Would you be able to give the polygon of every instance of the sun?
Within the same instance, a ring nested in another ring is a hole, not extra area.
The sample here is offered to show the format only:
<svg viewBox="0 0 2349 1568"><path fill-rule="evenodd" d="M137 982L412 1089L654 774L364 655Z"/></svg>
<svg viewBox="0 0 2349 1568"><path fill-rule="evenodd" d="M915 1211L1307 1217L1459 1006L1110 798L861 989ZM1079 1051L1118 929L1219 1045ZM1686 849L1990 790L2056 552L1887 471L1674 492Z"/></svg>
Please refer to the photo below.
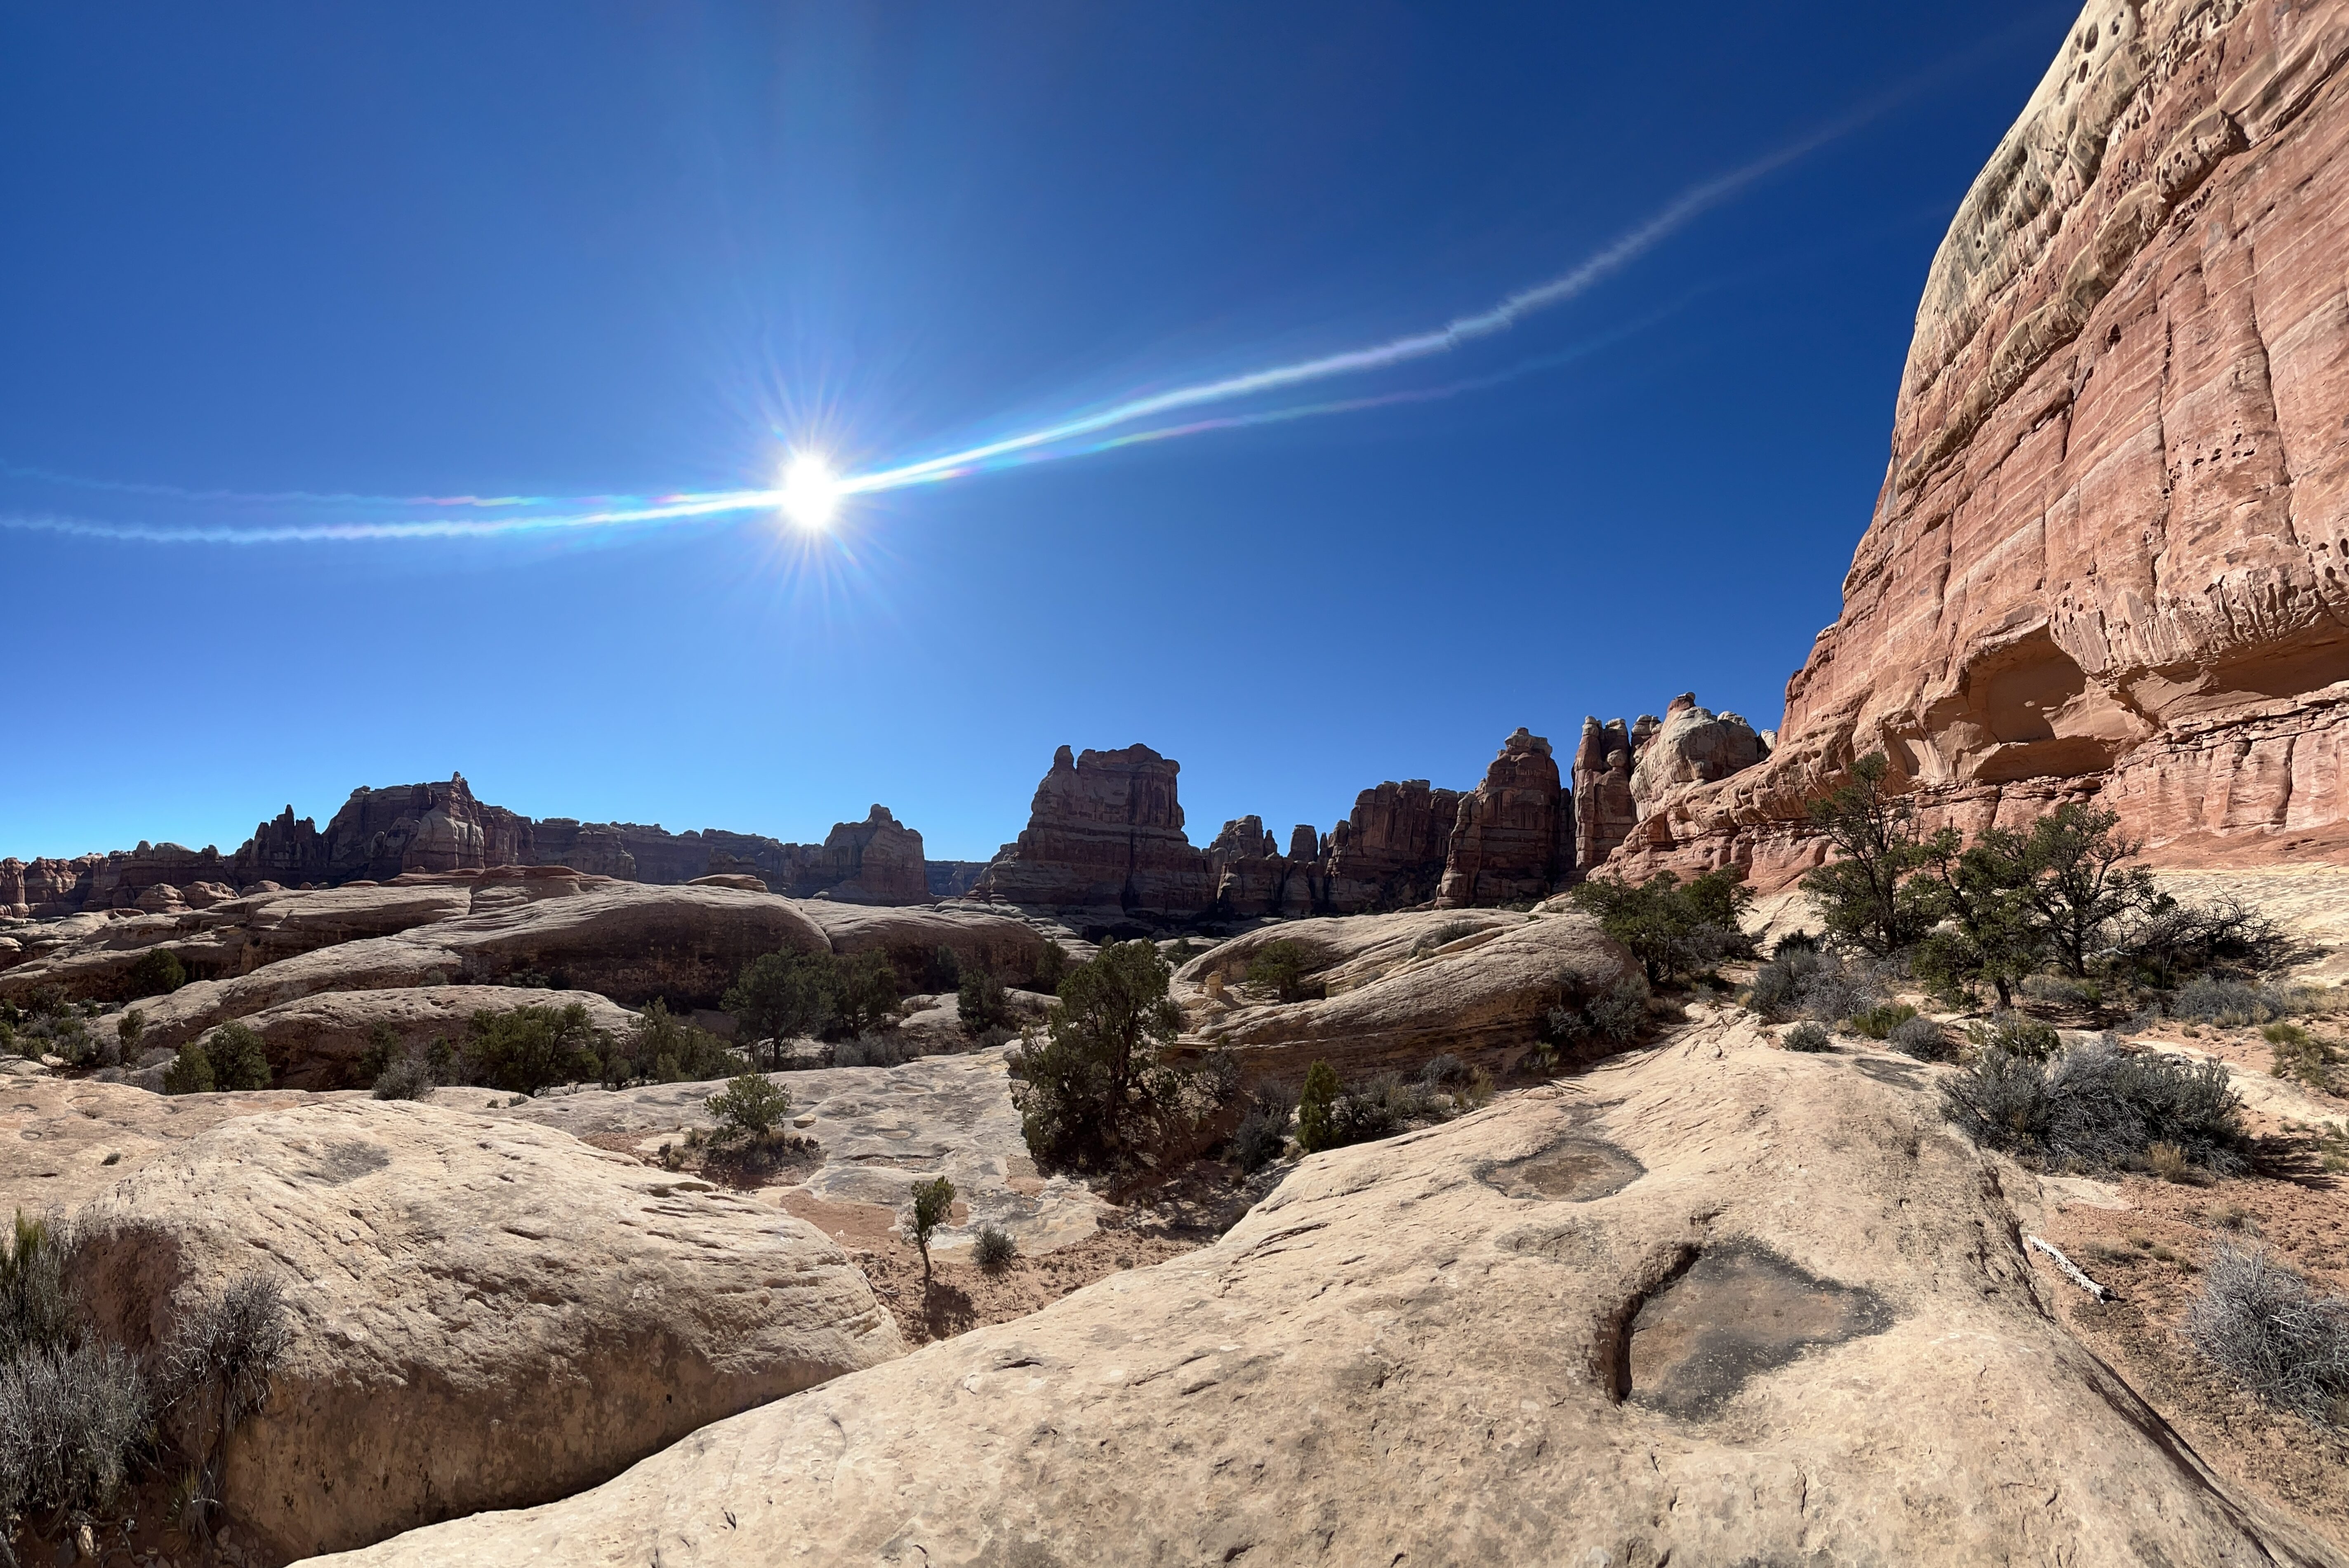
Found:
<svg viewBox="0 0 2349 1568"><path fill-rule="evenodd" d="M812 533L828 528L837 511L841 494L838 480L825 461L816 454L803 453L795 456L783 475L780 503L781 512L799 527Z"/></svg>

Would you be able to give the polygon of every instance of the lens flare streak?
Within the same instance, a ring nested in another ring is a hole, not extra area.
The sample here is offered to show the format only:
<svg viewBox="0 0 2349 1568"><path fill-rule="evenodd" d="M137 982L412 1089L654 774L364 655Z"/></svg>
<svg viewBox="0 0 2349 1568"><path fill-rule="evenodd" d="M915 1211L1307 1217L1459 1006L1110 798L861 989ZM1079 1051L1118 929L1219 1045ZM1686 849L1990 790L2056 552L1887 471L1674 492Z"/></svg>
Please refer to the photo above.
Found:
<svg viewBox="0 0 2349 1568"><path fill-rule="evenodd" d="M642 496L374 496L298 491L252 493L86 480L3 463L0 473L57 485L193 502L280 506L500 510L520 514L477 520L458 516L171 527L148 523L96 521L52 513L0 515L0 527L93 539L158 543L252 544L477 538L671 524L764 512L784 516L812 534L828 525L840 500L1190 436L1454 397L1563 363L1637 330L1646 321L1497 373L1441 386L1201 418L1087 440L1158 417L1410 364L1508 332L1527 317L1575 299L1748 186L1841 137L1883 110L1879 101L1724 175L1691 187L1646 220L1560 274L1431 331L1398 336L1378 344L1157 392L935 458L840 476L812 454L800 454L777 488Z"/></svg>

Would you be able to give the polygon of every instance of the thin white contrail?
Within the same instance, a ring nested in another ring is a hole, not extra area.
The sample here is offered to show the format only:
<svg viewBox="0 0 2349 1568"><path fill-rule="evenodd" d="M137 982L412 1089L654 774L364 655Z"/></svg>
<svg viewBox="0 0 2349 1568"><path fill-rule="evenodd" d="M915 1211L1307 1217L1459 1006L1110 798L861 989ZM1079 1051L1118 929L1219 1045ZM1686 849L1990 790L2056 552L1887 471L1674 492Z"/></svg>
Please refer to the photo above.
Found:
<svg viewBox="0 0 2349 1568"><path fill-rule="evenodd" d="M1562 273L1433 329L1370 346L1167 390L936 458L843 477L833 486L841 495L872 493L960 477L989 467L1031 460L1051 448L1164 415L1422 360L1507 331L1527 316L1571 301L1618 272L1714 206L1878 116L1889 103L1880 99L1767 155L1685 191L1649 218ZM0 527L95 539L144 542L236 544L470 538L611 528L773 511L787 499L780 490L744 490L651 498L580 498L591 510L471 521L447 515L409 520L301 522L248 527L171 528L144 523L108 523L53 514L0 516ZM1087 447L1087 452L1249 424L1413 400L1402 394L1177 426ZM451 508L557 506L555 497L409 497L392 502ZM211 500L262 498L107 483L97 488ZM264 498L274 501L392 500L285 494Z"/></svg>
<svg viewBox="0 0 2349 1568"><path fill-rule="evenodd" d="M1700 216L1744 188L1857 128L1878 110L1869 108L1733 171L1689 189L1648 220L1562 274L1509 295L1487 310L1454 319L1439 329L1397 337L1380 344L1186 387L1135 399L1056 424L923 461L845 478L837 486L843 493L866 493L957 477L989 461L1174 411L1224 402L1335 377L1377 370L1450 352L1464 345L1509 330L1530 315L1573 300Z"/></svg>

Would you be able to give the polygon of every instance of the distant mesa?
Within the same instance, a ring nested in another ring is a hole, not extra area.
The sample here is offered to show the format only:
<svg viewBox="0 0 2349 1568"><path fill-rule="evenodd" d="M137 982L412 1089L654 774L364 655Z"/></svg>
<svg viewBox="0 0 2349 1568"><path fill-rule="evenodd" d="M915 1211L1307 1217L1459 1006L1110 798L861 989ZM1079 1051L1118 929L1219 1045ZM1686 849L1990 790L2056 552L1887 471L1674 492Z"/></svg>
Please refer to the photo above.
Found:
<svg viewBox="0 0 2349 1568"><path fill-rule="evenodd" d="M480 870L499 866L554 866L640 882L678 885L714 876L753 877L779 894L880 905L926 904L936 898L920 834L876 803L862 821L837 823L821 845L788 843L769 837L709 830L673 834L657 826L530 818L477 799L460 773L447 781L354 790L323 831L288 807L231 855L142 841L132 851L64 859L0 860L0 914L54 916L89 910L202 908L262 883L295 887L387 882L404 873ZM968 862L941 862L945 882L969 876Z"/></svg>

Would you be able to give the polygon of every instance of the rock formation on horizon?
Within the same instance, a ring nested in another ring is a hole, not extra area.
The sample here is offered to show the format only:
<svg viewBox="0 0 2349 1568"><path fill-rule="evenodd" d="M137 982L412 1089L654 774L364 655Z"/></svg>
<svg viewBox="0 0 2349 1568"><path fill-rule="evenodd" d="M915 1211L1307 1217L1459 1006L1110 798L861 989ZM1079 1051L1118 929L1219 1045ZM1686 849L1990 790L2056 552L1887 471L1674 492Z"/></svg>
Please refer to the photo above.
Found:
<svg viewBox="0 0 2349 1568"><path fill-rule="evenodd" d="M2168 864L2267 861L2348 850L2349 626L2349 295L2338 259L2348 253L2349 5L2247 5L2095 0L1964 201L1931 267L1897 404L1889 469L1844 587L1843 611L1791 681L1776 754L1764 768L1667 795L1618 854L1627 870L1748 862L1762 886L1785 882L1817 859L1802 810L1858 756L1879 750L1935 818L1967 825L2030 819L2061 798L2093 796Z"/></svg>
<svg viewBox="0 0 2349 1568"><path fill-rule="evenodd" d="M88 909L193 907L257 886L336 886L357 881L384 882L404 873L477 870L501 866L559 866L593 875L667 885L717 874L751 874L785 895L888 904L925 903L933 898L921 836L876 803L863 821L836 823L822 845L788 843L771 838L711 830L677 833L631 823L585 823L567 818L532 819L478 799L460 773L445 781L354 790L323 831L288 806L232 855L141 841L136 850L65 859L0 860L0 915L58 915Z"/></svg>
<svg viewBox="0 0 2349 1568"><path fill-rule="evenodd" d="M1543 897L1563 883L1573 865L1572 804L1541 741L1547 782L1511 783L1515 763L1501 762L1476 792L1433 789L1425 779L1384 782L1358 795L1350 816L1322 836L1308 823L1293 827L1286 853L1258 816L1233 819L1206 848L1193 847L1185 834L1175 787L1180 765L1139 744L1116 752L1072 752L1063 745L1037 792L1028 829L1001 851L973 888L974 895L1050 908L1112 911L1174 919L1348 914L1407 908L1434 900L1444 884L1461 830L1474 820L1479 869L1463 882L1462 902L1493 903ZM1529 841L1520 821L1529 810L1542 818Z"/></svg>
<svg viewBox="0 0 2349 1568"><path fill-rule="evenodd" d="M1449 842L1446 864L1436 902L1446 908L1537 901L1564 886L1574 870L1574 806L1570 791L1563 785L1549 742L1520 727L1504 744L1477 789L1463 799Z"/></svg>
<svg viewBox="0 0 2349 1568"><path fill-rule="evenodd" d="M1214 895L1204 856L1186 838L1175 784L1180 764L1139 743L1116 751L1073 751L1061 745L1033 799L1030 825L999 853L975 890L980 896L999 896L1014 903L1189 913L1207 908Z"/></svg>

